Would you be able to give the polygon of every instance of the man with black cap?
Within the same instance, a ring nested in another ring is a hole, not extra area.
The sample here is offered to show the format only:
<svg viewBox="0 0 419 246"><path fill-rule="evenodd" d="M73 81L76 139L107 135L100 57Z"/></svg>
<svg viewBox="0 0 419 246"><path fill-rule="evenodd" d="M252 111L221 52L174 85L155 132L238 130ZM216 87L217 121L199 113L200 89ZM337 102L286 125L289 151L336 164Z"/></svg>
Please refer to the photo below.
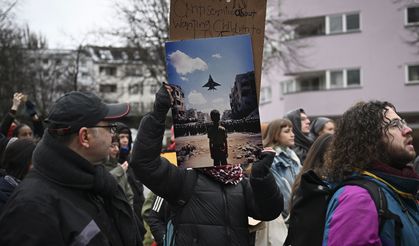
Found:
<svg viewBox="0 0 419 246"><path fill-rule="evenodd" d="M109 121L118 119L126 115L129 111L129 104L104 104L95 94L78 92L70 92L59 99L52 107L46 121L48 127L33 154L33 168L22 182L5 206L3 212L0 216L0 245L133 245L138 245L142 243L138 231L138 227L133 218L133 212L120 188L114 179L101 164L107 158L108 150L116 126Z"/></svg>

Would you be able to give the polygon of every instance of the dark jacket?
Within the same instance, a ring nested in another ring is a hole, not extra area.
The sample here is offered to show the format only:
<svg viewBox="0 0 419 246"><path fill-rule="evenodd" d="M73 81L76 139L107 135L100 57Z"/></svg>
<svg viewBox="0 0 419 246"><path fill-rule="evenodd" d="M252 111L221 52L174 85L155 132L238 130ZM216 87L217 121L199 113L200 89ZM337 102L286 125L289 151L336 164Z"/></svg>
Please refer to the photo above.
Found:
<svg viewBox="0 0 419 246"><path fill-rule="evenodd" d="M13 192L14 190L18 185L20 181L13 177L11 176L5 175L0 177L0 214L4 205L7 201Z"/></svg>
<svg viewBox="0 0 419 246"><path fill-rule="evenodd" d="M46 132L34 151L33 158L34 167L16 189L5 206L3 212L0 216L0 245L124 245L138 245L140 240L137 227L132 216L132 210L125 197L114 179L101 164L94 166L86 160L65 146L59 143Z"/></svg>
<svg viewBox="0 0 419 246"><path fill-rule="evenodd" d="M151 196L150 198L152 201L151 207L149 209L143 210L143 217L146 222L149 226L154 239L159 246L163 246L164 237L166 233L167 222L171 219L171 213L169 204L162 198L158 196L151 192L150 191Z"/></svg>
<svg viewBox="0 0 419 246"><path fill-rule="evenodd" d="M145 115L141 121L137 137L134 145L131 166L141 181L157 195L167 200L172 207L177 207L174 219L176 245L206 245L229 246L234 245L247 246L249 241L248 222L248 216L261 220L272 220L279 216L283 208L283 199L272 175L268 170L268 175L262 177L252 176L248 179L243 179L238 185L226 185L218 182L196 170L179 169L160 156L164 131L165 111L161 114L153 113Z"/></svg>
<svg viewBox="0 0 419 246"><path fill-rule="evenodd" d="M15 119L15 113L9 112L8 112L4 117L0 124L0 131L3 135L7 137L9 129ZM34 137L39 138L41 138L44 132L44 127L41 120L33 120L32 118L33 129L33 133Z"/></svg>
<svg viewBox="0 0 419 246"><path fill-rule="evenodd" d="M146 232L146 231L141 213L142 207L144 203L145 199L144 194L144 189L143 185L138 179L134 173L131 167L128 167L127 174L127 178L128 182L131 187L133 194L133 207L139 221L140 233L143 238ZM130 128L123 123L119 122L117 124L117 134L124 133L128 134L129 138L128 149L120 149L118 160L118 163L123 163L126 161L130 162L131 157L132 135Z"/></svg>

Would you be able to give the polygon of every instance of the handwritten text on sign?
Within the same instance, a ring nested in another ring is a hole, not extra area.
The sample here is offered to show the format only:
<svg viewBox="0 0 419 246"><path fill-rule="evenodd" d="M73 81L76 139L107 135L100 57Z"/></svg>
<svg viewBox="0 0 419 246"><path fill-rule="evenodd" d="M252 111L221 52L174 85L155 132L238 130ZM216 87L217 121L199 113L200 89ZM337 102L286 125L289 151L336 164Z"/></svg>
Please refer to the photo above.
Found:
<svg viewBox="0 0 419 246"><path fill-rule="evenodd" d="M236 17L253 18L257 15L257 9L249 9L249 7L246 0L232 0L229 4L224 0L215 0L213 5L201 3L192 3L180 0L173 1L171 20L171 28L176 29L182 29L188 32L192 31L194 35L193 38L225 36L238 34L249 33L252 35L263 35L264 29L263 31L264 26L258 27L254 21L250 20L246 20Z"/></svg>
<svg viewBox="0 0 419 246"><path fill-rule="evenodd" d="M218 37L243 34L250 34L252 38L252 46L254 55L255 73L256 87L258 96L260 87L264 37L266 6L267 0L171 0L170 13L170 39L175 40Z"/></svg>

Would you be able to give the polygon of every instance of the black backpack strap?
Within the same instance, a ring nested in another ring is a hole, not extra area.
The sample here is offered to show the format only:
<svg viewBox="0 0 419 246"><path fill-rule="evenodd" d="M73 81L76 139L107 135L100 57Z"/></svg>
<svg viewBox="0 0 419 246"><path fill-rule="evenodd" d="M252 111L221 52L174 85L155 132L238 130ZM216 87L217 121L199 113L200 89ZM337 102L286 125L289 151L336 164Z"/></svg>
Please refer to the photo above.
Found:
<svg viewBox="0 0 419 246"><path fill-rule="evenodd" d="M377 209L378 214L379 218L379 231L380 233L386 220L394 220L395 225L394 230L396 245L399 246L401 245L401 230L403 226L401 220L399 216L393 213L388 209L387 200L383 191L378 184L373 181L364 178L357 176L359 177L352 177L344 181L338 188L339 188L345 185L356 185L361 187L367 190L372 198Z"/></svg>

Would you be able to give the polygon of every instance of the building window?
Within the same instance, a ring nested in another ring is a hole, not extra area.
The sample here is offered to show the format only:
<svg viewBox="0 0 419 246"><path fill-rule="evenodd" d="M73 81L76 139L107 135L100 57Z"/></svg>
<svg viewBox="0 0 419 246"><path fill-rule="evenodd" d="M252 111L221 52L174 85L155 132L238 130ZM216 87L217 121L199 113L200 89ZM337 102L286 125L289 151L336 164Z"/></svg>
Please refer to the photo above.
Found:
<svg viewBox="0 0 419 246"><path fill-rule="evenodd" d="M112 76L116 76L117 69L115 68L117 67L108 67L103 66L99 67L99 73L102 75Z"/></svg>
<svg viewBox="0 0 419 246"><path fill-rule="evenodd" d="M418 25L419 23L419 6L414 6L406 8L406 24L409 25Z"/></svg>
<svg viewBox="0 0 419 246"><path fill-rule="evenodd" d="M99 91L102 93L112 93L117 91L117 85L115 84L103 84L105 85L100 85Z"/></svg>
<svg viewBox="0 0 419 246"><path fill-rule="evenodd" d="M407 68L407 83L419 83L419 64L415 64L417 65L408 65Z"/></svg>
<svg viewBox="0 0 419 246"><path fill-rule="evenodd" d="M272 98L271 91L271 87L262 87L260 91L260 104L271 102L271 96Z"/></svg>
<svg viewBox="0 0 419 246"><path fill-rule="evenodd" d="M326 34L346 33L347 32L359 31L360 28L359 13L352 13L348 14L342 14L336 15L326 16Z"/></svg>
<svg viewBox="0 0 419 246"><path fill-rule="evenodd" d="M324 90L325 88L325 78L324 73L320 73L322 74L305 75L298 78L297 77L296 91L302 91L300 92L307 91L313 91Z"/></svg>
<svg viewBox="0 0 419 246"><path fill-rule="evenodd" d="M360 23L359 14L357 13L353 14L347 14L346 17L346 30L349 31L358 31L360 28Z"/></svg>
<svg viewBox="0 0 419 246"><path fill-rule="evenodd" d="M317 17L298 19L288 21L283 24L285 24L290 25L295 27L293 37L294 39L308 37L316 36L325 35L325 20L324 16L320 16L322 17Z"/></svg>
<svg viewBox="0 0 419 246"><path fill-rule="evenodd" d="M352 70L347 70L347 87L358 86L362 85L361 84L360 71L360 69L350 69Z"/></svg>
<svg viewBox="0 0 419 246"><path fill-rule="evenodd" d="M137 83L135 84L130 84L129 87L129 94L138 94L139 92L139 84Z"/></svg>
<svg viewBox="0 0 419 246"><path fill-rule="evenodd" d="M351 87L360 85L360 70L358 69L349 69L347 70L342 70L330 71L330 84L329 89L342 88Z"/></svg>
<svg viewBox="0 0 419 246"><path fill-rule="evenodd" d="M150 93L152 94L156 94L158 90L158 86L155 84L154 84L150 86Z"/></svg>
<svg viewBox="0 0 419 246"><path fill-rule="evenodd" d="M282 89L282 93L285 94L291 93L296 91L295 88L295 81L293 80L286 80L288 81L283 81L281 84Z"/></svg>
<svg viewBox="0 0 419 246"><path fill-rule="evenodd" d="M330 88L342 88L344 87L344 83L343 72L342 70L338 71L331 71L330 74Z"/></svg>
<svg viewBox="0 0 419 246"><path fill-rule="evenodd" d="M329 29L328 33L342 33L343 31L343 26L342 15L336 15L332 16L329 16Z"/></svg>
<svg viewBox="0 0 419 246"><path fill-rule="evenodd" d="M346 13L344 14L340 14L325 16L316 17L312 17L297 19L293 19L285 22L286 25L294 26L293 35L292 39L325 35L358 31L360 30L360 17L359 13Z"/></svg>
<svg viewBox="0 0 419 246"><path fill-rule="evenodd" d="M282 93L284 94L300 92L309 91L315 91L335 89L343 88L358 87L361 85L360 74L360 69L342 69L340 70L330 70L314 72L307 72L299 74L296 74L294 79L282 82Z"/></svg>

